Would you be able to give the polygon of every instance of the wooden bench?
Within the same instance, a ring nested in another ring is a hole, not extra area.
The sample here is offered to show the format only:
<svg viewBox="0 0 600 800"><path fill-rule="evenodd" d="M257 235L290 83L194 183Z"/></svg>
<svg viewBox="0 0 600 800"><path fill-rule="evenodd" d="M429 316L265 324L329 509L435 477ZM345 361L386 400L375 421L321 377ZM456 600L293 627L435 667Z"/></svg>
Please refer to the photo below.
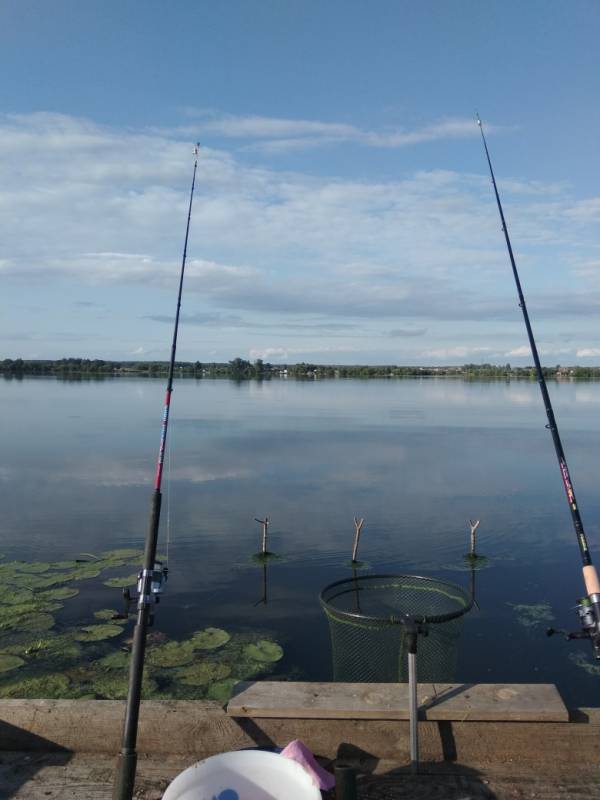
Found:
<svg viewBox="0 0 600 800"><path fill-rule="evenodd" d="M301 719L404 720L409 718L408 684L321 683L276 681L238 683L226 710L230 717ZM569 722L569 713L554 684L425 684L418 685L419 718L426 721Z"/></svg>

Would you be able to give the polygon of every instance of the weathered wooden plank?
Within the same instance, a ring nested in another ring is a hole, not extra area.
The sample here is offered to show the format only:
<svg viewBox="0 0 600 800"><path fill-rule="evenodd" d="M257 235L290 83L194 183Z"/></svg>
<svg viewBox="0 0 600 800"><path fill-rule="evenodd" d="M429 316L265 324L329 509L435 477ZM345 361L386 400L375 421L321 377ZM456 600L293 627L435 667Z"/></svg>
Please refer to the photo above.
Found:
<svg viewBox="0 0 600 800"><path fill-rule="evenodd" d="M227 713L233 717L312 719L393 719L404 720L409 718L408 684L309 683L301 682L264 682L238 684L237 693L228 704ZM421 719L433 721L512 721L567 722L570 716L555 686L551 684L418 684L419 715Z"/></svg>

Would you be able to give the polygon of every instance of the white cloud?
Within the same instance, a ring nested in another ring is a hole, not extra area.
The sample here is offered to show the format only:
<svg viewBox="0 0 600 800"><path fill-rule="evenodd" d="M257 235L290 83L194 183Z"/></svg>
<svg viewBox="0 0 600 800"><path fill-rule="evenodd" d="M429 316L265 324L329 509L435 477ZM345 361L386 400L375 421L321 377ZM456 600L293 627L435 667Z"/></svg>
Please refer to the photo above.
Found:
<svg viewBox="0 0 600 800"><path fill-rule="evenodd" d="M577 349L576 354L577 358L595 358L600 357L600 348L589 347L585 348Z"/></svg>
<svg viewBox="0 0 600 800"><path fill-rule="evenodd" d="M249 352L250 358L255 359L262 359L268 361L286 361L289 357L289 352L285 348L277 347L267 347L263 348L251 348Z"/></svg>
<svg viewBox="0 0 600 800"><path fill-rule="evenodd" d="M519 347L511 349L509 352L504 353L504 357L509 358L522 358L531 357L531 347L523 345Z"/></svg>
<svg viewBox="0 0 600 800"><path fill-rule="evenodd" d="M426 351L422 355L426 358L431 358L443 360L460 358L458 359L476 358L480 359L489 355L493 350L488 347L479 347L455 346L453 347L444 347Z"/></svg>
<svg viewBox="0 0 600 800"><path fill-rule="evenodd" d="M399 127L376 130L363 129L351 124L313 120L276 118L259 116L209 115L197 111L197 129L202 133L227 138L253 140L245 147L269 153L283 153L295 150L345 143L352 143L375 148L399 148L438 140L471 137L480 135L474 119L445 119L435 123L411 130ZM497 127L487 126L487 132L493 132Z"/></svg>
<svg viewBox="0 0 600 800"><path fill-rule="evenodd" d="M387 180L325 177L250 165L250 155L239 160L226 151L203 146L199 162L185 288L185 311L204 337L208 326L237 331L237 339L201 341L202 355L236 346L230 356L249 351L248 337L257 351L284 351L290 359L297 353L359 352L367 321L379 337L420 337L428 358L473 357L451 328L435 339L430 321L516 320L515 301L488 177L444 169L398 174ZM3 232L0 272L4 287L26 288L31 305L47 306L47 292L68 282L70 293L82 288L137 293L141 302L131 319L164 319L171 311L178 274L192 165L191 146L169 131L122 130L59 114L0 115L0 145L8 156L0 162L0 222ZM584 207L561 187L552 186L545 197L543 184L511 180L509 222L522 276L531 292L536 318L561 315L577 319L597 313L600 303L595 217L581 213L576 234L567 210ZM410 141L468 135L467 121L446 121L411 131L365 131L350 125L253 117L204 120L228 128L231 138L251 135L269 144L279 138L339 137L376 146L399 146ZM60 336L98 344L97 330L84 331L80 320L69 330L52 335L58 349ZM319 342L347 328L356 338L338 351L318 350ZM28 333L37 343L48 338L35 314ZM124 358L141 344L138 331L122 344ZM266 330L274 325L287 332L283 345ZM302 349L293 336L313 337ZM500 354L511 346L504 340L494 349ZM4 315L8 336L17 330ZM257 335L270 336L264 345Z"/></svg>

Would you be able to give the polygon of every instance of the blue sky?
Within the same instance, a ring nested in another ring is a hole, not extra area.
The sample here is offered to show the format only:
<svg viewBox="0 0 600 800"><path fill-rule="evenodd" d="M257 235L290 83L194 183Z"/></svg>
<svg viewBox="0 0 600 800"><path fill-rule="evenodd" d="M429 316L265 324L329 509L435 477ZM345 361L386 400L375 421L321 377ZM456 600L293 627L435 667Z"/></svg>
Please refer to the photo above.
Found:
<svg viewBox="0 0 600 800"><path fill-rule="evenodd" d="M444 364L471 362L531 363L474 115L477 108L484 119L519 268L544 363L600 363L600 63L600 5L596 2L336 2L78 2L6 0L0 4L0 276L1 286L0 357L167 359L195 140L202 145L191 234L178 358L203 361L261 357L274 362Z"/></svg>

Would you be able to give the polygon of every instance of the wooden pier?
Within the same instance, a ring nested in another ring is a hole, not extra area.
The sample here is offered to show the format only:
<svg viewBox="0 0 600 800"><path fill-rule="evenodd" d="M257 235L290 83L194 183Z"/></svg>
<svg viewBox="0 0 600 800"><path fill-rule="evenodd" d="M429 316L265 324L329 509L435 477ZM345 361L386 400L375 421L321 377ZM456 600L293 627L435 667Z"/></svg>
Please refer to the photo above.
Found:
<svg viewBox="0 0 600 800"><path fill-rule="evenodd" d="M337 759L354 765L359 771L359 800L390 800L397 798L460 800L467 798L534 798L538 800L573 798L600 800L600 709L567 709L554 686L510 684L419 684L421 775L409 775L408 697L404 684L348 684L272 682L240 683L226 710L213 701L143 701L138 738L139 765L136 798L158 800L171 778L198 760L220 752L248 747L283 747L293 739L300 739L327 764ZM119 745L124 706L122 701L82 700L0 700L0 798L8 800L110 800L112 776Z"/></svg>

